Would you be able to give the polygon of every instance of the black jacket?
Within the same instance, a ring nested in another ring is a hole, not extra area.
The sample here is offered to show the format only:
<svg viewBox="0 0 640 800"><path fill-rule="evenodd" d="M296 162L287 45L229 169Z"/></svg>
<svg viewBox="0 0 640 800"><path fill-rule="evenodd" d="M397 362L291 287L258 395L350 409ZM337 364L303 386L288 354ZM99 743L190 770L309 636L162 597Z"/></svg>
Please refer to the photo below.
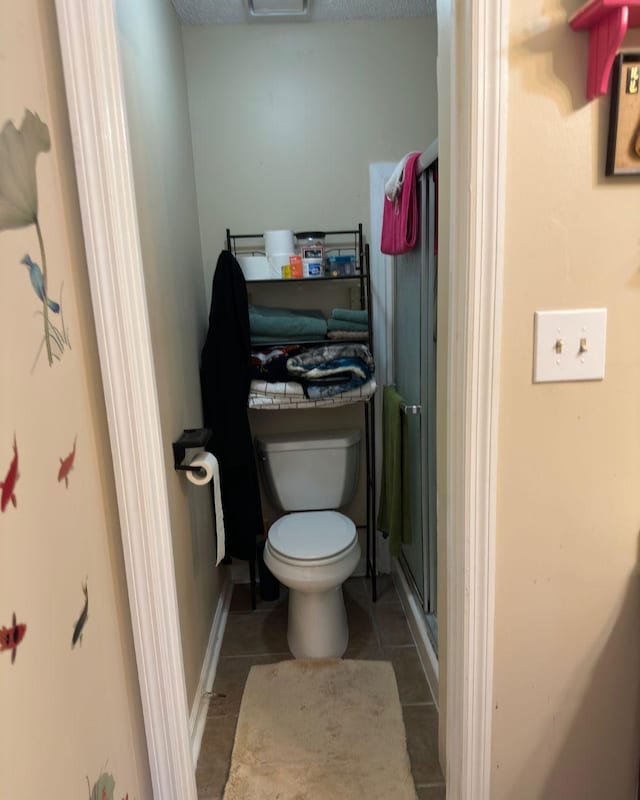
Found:
<svg viewBox="0 0 640 800"><path fill-rule="evenodd" d="M212 431L208 447L219 461L222 503L226 536L226 554L241 559L256 559L256 541L264 533L258 478L247 407L250 384L250 334L247 291L244 276L234 256L229 251L222 251L217 263L213 284L208 333L201 357L201 379L204 425Z"/></svg>

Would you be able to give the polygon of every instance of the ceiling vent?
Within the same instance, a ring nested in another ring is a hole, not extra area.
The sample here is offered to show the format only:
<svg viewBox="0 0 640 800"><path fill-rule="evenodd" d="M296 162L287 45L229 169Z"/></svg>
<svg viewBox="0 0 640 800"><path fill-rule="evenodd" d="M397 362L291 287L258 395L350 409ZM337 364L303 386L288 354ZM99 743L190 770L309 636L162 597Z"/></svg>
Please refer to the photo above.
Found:
<svg viewBox="0 0 640 800"><path fill-rule="evenodd" d="M294 18L299 18L307 16L309 11L310 0L247 0L248 9L251 16L258 18L277 18L281 19Z"/></svg>

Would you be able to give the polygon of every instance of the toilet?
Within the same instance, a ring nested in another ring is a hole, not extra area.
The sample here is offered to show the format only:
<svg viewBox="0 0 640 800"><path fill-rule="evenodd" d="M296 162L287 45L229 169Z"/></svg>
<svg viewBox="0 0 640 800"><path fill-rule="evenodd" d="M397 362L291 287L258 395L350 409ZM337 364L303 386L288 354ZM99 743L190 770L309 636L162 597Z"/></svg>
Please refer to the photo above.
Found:
<svg viewBox="0 0 640 800"><path fill-rule="evenodd" d="M348 627L341 585L354 571L361 556L355 523L336 510L350 501L355 494L359 470L361 433L356 429L341 430L256 437L256 446L261 474L267 494L274 505L286 513L270 527L264 551L265 564L275 577L289 589L288 629L287 633L289 648L296 659L341 658L347 648Z"/></svg>

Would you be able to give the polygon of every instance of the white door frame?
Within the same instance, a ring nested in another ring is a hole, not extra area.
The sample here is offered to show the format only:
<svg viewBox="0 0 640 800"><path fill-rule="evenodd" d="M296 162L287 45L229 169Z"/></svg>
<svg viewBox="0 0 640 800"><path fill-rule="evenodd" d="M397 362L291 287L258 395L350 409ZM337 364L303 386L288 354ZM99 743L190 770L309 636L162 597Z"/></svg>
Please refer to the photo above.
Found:
<svg viewBox="0 0 640 800"><path fill-rule="evenodd" d="M113 0L56 0L66 87L91 290L112 451L132 623L154 800L196 800L173 563L168 497L139 238ZM490 772L496 450L502 227L505 76L505 39L502 0L460 0L452 10L450 0L439 0L439 40L447 44L438 57L451 63L451 139L447 148L441 138L441 172L451 175L450 202L456 224L449 237L451 272L447 368L449 407L447 450L449 498L445 512L448 536L446 775L451 800L488 800Z"/></svg>
<svg viewBox="0 0 640 800"><path fill-rule="evenodd" d="M152 786L155 800L196 800L197 794L189 731L189 717L179 624L164 453L149 324L117 38L112 0L56 0L56 4L83 229L114 470L128 592Z"/></svg>
<svg viewBox="0 0 640 800"><path fill-rule="evenodd" d="M499 384L507 119L508 35L507 0L437 0L438 21L440 177L448 177L449 203L444 213L450 220L447 239L449 292L448 302L447 407L446 459L447 463L446 542L446 728L444 754L448 798L455 800L489 800L491 779L491 745L494 632L495 556Z"/></svg>

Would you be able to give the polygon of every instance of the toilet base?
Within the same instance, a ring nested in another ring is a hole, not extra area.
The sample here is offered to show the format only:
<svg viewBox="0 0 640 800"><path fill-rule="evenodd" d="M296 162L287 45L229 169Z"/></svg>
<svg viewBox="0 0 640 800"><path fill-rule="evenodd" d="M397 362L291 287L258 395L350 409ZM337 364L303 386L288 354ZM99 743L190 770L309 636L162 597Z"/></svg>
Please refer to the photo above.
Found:
<svg viewBox="0 0 640 800"><path fill-rule="evenodd" d="M289 648L296 659L341 658L346 650L348 642L348 629L346 612L341 584L328 590L319 592L305 592L294 589L289 589L288 629L287 636Z"/></svg>

